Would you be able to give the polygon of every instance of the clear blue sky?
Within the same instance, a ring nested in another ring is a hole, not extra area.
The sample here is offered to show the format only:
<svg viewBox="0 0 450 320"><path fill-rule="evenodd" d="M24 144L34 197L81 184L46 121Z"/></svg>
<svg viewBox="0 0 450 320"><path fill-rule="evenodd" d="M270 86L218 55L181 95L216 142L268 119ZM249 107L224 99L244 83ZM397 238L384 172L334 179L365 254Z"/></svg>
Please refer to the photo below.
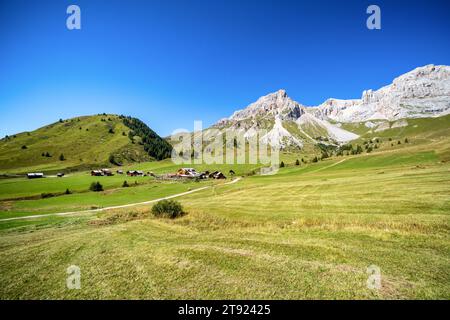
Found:
<svg viewBox="0 0 450 320"><path fill-rule="evenodd" d="M0 0L0 136L31 130L62 118L106 112L137 116L162 135L168 135L176 128L192 129L194 119L209 125L254 101L260 96L284 88L292 98L305 105L316 105L328 98L359 98L364 89L375 89L387 84L396 76L426 64L450 64L450 1L360 1L206 0L160 1L114 0ZM371 4L380 5L382 12L382 31L371 31L366 28L366 7ZM69 31L66 27L66 9L72 3L81 7L82 30Z"/></svg>

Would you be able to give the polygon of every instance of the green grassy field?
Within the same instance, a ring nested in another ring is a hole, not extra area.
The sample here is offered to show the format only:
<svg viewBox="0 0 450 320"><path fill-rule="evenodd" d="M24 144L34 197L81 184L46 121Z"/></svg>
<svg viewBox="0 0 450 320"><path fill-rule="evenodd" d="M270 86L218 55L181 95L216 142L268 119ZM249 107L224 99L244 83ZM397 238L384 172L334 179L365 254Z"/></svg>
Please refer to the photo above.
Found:
<svg viewBox="0 0 450 320"><path fill-rule="evenodd" d="M449 137L439 133L431 139L421 139L431 131L415 132L406 132L411 143L392 146L386 138L393 137L393 132L387 132L379 149L369 154L339 157L299 166L292 165L293 155L285 158L288 165L273 176L246 176L254 167L247 165L237 170L244 178L231 185L215 184L204 190L178 198L188 215L174 220L152 218L150 205L63 217L53 216L30 220L0 221L0 298L7 299L133 299L436 299L450 299L450 163L447 157ZM122 178L103 177L108 189L104 194L83 192L47 199L12 201L11 207L1 213L2 217L33 213L42 213L71 208L147 200L206 185L201 183L158 183L146 177L139 186L123 189L119 186ZM41 180L34 182L9 179L0 182L0 188L3 199L22 195L21 188L8 187L8 183L22 185L28 194L42 192L55 183L55 190L62 190L64 180L74 184L82 191L91 178L81 172L69 178ZM66 286L66 268L75 264L81 268L81 290L69 290ZM160 173L171 172L178 167L167 161L136 164L141 169ZM381 272L381 289L369 289L367 267L377 265ZM405 133L398 133L397 139L405 139ZM225 165L220 169L225 172L229 168Z"/></svg>
<svg viewBox="0 0 450 320"><path fill-rule="evenodd" d="M321 298L450 298L450 280L448 272L450 261L449 213L450 209L450 165L441 163L434 156L420 157L418 163L412 155L392 165L382 156L368 164L361 157L347 160L333 166L335 160L300 168L290 167L282 170L278 176L248 177L232 185L215 187L181 198L188 215L174 221L150 218L149 207L112 211L99 214L68 217L51 217L34 221L19 221L3 222L0 240L1 298L193 298L269 298L282 299ZM82 290L67 290L65 286L66 268L72 264L80 266L82 273ZM382 271L382 289L373 291L366 287L366 268L374 263ZM134 222L122 218L131 212L140 213ZM108 220L112 215L120 218Z"/></svg>

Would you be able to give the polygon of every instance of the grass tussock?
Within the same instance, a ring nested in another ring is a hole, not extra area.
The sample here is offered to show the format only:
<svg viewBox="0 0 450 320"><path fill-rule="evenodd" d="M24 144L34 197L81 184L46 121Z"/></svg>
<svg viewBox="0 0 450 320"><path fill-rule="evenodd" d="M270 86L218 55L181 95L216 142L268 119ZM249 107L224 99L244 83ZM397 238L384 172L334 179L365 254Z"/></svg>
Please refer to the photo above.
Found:
<svg viewBox="0 0 450 320"><path fill-rule="evenodd" d="M101 226L118 224L127 222L137 220L145 219L150 217L150 209L140 209L126 210L120 209L122 210L116 210L103 214L99 217L88 222L89 225L97 226Z"/></svg>

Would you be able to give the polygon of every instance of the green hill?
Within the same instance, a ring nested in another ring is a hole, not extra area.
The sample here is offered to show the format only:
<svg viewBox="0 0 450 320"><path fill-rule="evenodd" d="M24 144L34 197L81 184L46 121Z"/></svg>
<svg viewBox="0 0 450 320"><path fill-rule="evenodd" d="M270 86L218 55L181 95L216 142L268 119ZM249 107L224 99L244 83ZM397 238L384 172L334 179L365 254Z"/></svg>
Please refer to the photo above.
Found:
<svg viewBox="0 0 450 320"><path fill-rule="evenodd" d="M85 116L59 121L31 132L26 132L3 138L0 142L0 173L21 173L35 171L53 172L59 170L75 171L105 166L120 165L129 163L163 159L170 156L171 146L143 123L139 120L134 118L115 115L103 114L104 115Z"/></svg>

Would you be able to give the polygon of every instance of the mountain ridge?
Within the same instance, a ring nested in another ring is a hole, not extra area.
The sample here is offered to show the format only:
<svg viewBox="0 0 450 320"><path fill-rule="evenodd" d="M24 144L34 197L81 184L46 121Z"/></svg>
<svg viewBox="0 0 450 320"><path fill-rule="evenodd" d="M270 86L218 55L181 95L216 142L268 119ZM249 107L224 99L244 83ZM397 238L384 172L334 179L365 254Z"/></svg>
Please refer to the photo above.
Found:
<svg viewBox="0 0 450 320"><path fill-rule="evenodd" d="M283 148L292 145L303 146L302 141L307 140L317 142L317 138L324 140L330 139L333 144L345 143L357 139L360 135L341 128L342 124L364 122L368 128L381 131L391 127L384 122L397 121L396 126L406 126L405 122L398 120L412 118L438 117L450 114L450 66L443 66L427 65L415 69L394 79L392 83L377 90L364 90L360 99L340 99L330 98L318 106L306 106L290 98L284 89L279 90L261 97L243 109L235 111L230 117L219 120L213 127L221 129L235 129L253 131L257 129L266 129L271 131L262 139ZM283 124L287 122L294 122L300 131L300 136L286 130Z"/></svg>

